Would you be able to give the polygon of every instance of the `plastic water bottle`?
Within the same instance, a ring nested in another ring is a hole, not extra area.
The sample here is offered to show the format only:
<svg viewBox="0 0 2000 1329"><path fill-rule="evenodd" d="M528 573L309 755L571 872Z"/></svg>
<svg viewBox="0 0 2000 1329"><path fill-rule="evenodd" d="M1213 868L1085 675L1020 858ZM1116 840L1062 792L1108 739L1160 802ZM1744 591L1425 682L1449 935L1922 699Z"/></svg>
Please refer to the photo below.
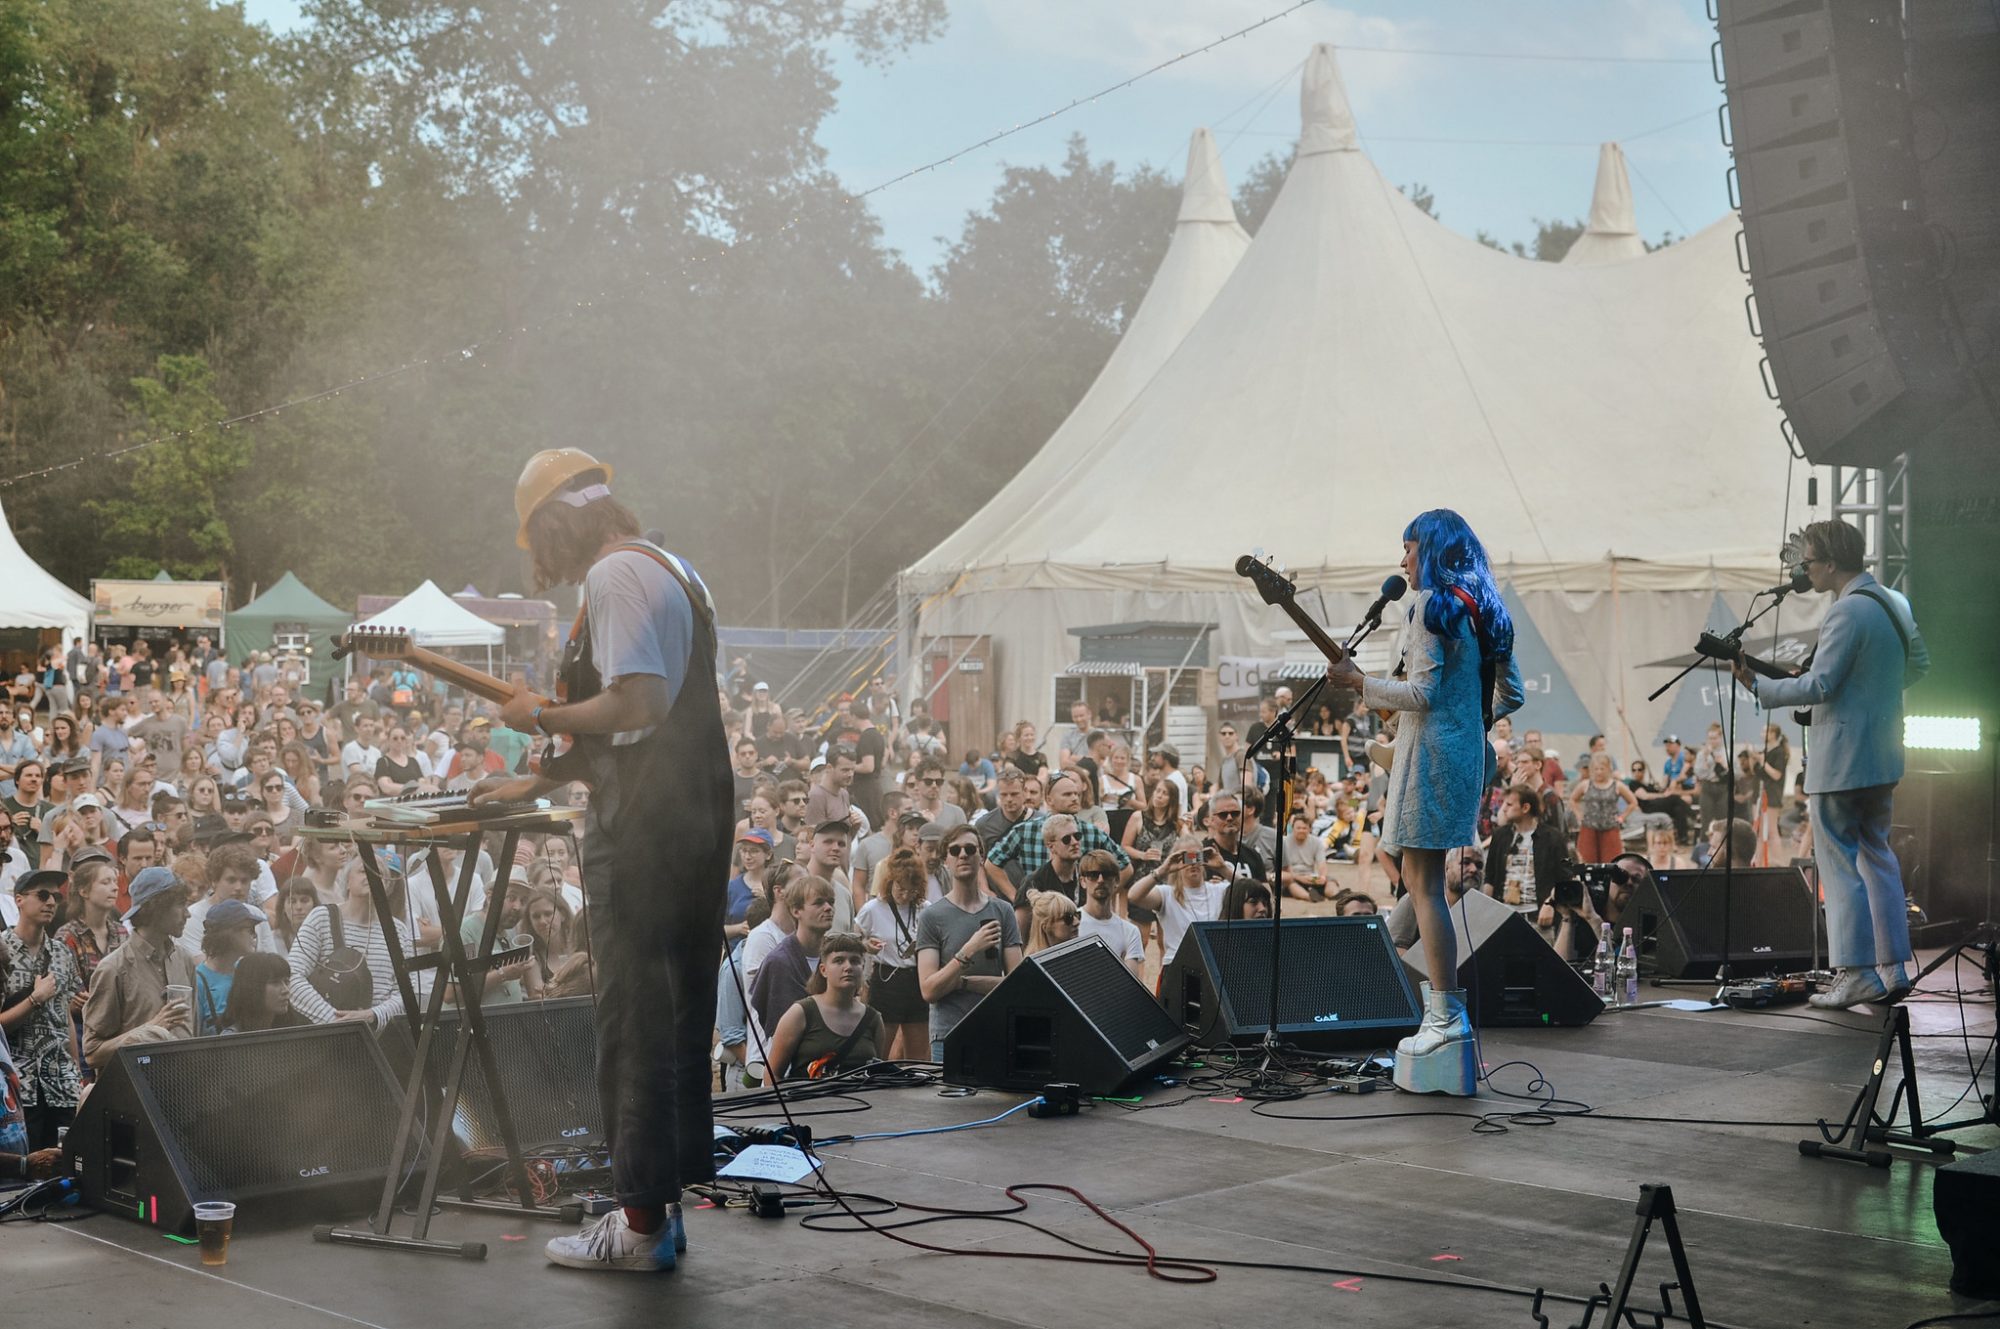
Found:
<svg viewBox="0 0 2000 1329"><path fill-rule="evenodd" d="M1618 961L1618 978L1624 1004L1629 1006L1639 1004L1639 978L1637 957L1632 928L1626 927L1623 932Z"/></svg>
<svg viewBox="0 0 2000 1329"><path fill-rule="evenodd" d="M1595 993L1601 1000L1616 1001L1611 972L1613 964L1611 927L1610 923L1601 923L1599 940L1592 964L1592 986Z"/></svg>

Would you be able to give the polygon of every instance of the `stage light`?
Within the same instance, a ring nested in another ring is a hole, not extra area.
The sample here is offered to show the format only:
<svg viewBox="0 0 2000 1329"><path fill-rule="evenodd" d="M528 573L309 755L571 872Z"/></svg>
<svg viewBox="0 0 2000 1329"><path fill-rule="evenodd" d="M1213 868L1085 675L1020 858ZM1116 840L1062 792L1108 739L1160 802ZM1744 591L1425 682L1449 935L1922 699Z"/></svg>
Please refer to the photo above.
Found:
<svg viewBox="0 0 2000 1329"><path fill-rule="evenodd" d="M1907 749L1942 751L1978 751L1982 745L1982 727L1980 717L1909 715L1905 717L1904 742Z"/></svg>

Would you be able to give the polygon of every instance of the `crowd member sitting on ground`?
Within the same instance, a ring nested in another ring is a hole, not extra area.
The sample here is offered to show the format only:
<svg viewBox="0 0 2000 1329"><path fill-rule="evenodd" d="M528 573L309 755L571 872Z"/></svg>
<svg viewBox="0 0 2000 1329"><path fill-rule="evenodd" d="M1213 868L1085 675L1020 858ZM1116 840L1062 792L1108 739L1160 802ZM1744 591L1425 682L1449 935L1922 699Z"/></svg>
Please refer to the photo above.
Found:
<svg viewBox="0 0 2000 1329"><path fill-rule="evenodd" d="M887 1042L883 1018L859 998L863 974L867 966L868 950L862 938L852 933L832 933L819 942L818 965L804 996L785 1010L772 1033L769 1059L779 1079L819 1079L880 1060Z"/></svg>
<svg viewBox="0 0 2000 1329"><path fill-rule="evenodd" d="M930 1006L931 1060L942 1061L944 1038L978 1001L1021 962L1022 944L1014 911L1007 902L983 892L983 840L969 823L945 832L940 844L950 885L947 896L924 909L917 930L917 954L920 991Z"/></svg>
<svg viewBox="0 0 2000 1329"><path fill-rule="evenodd" d="M187 920L188 890L169 868L154 866L141 871L131 880L125 921L132 930L126 941L98 964L83 1013L83 1051L88 1065L102 1069L121 1046L183 1038L193 1034L191 1002L167 999L166 988L174 986L193 991L193 964L176 942Z"/></svg>
<svg viewBox="0 0 2000 1329"><path fill-rule="evenodd" d="M1311 815L1305 811L1292 813L1287 836L1280 844L1281 884L1288 898L1309 901L1324 899L1327 883L1327 842L1311 834Z"/></svg>

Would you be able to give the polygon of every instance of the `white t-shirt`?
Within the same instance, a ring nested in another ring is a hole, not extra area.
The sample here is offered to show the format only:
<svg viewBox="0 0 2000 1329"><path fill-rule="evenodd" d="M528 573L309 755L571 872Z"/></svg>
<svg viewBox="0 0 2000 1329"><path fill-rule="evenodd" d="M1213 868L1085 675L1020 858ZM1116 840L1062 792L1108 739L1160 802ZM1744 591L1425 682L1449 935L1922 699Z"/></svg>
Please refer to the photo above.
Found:
<svg viewBox="0 0 2000 1329"><path fill-rule="evenodd" d="M341 749L341 760L345 771L352 771L358 768L361 776L372 779L372 774L382 755L381 749L376 746L363 747L358 740L350 740Z"/></svg>
<svg viewBox="0 0 2000 1329"><path fill-rule="evenodd" d="M1116 955L1124 960L1143 964L1145 955L1143 940L1139 929L1127 919L1114 915L1101 921L1085 910L1078 919L1077 934L1079 938L1097 937Z"/></svg>
<svg viewBox="0 0 2000 1329"><path fill-rule="evenodd" d="M1171 885L1162 884L1157 893L1157 911L1162 930L1163 950L1163 966L1173 962L1180 944L1193 922L1214 920L1218 918L1229 883L1219 880L1203 881L1201 887L1186 890L1187 902L1184 906L1177 899Z"/></svg>
<svg viewBox="0 0 2000 1329"><path fill-rule="evenodd" d="M599 560L585 576L584 599L589 608L591 660L606 687L621 677L652 675L666 680L670 705L686 677L696 623L693 608L678 579L651 555L635 550L619 550ZM611 740L618 746L638 741L651 729L616 733ZM706 597L706 588L692 568L682 561L681 568L693 588Z"/></svg>
<svg viewBox="0 0 2000 1329"><path fill-rule="evenodd" d="M749 990L762 964L781 941L792 933L779 928L773 919L766 919L747 934L739 963L745 991Z"/></svg>
<svg viewBox="0 0 2000 1329"><path fill-rule="evenodd" d="M873 956L873 962L879 966L902 968L915 963L914 942L920 908L903 917L899 928L895 907L878 897L870 897L855 915L855 926L863 936L879 938L883 943L882 949Z"/></svg>

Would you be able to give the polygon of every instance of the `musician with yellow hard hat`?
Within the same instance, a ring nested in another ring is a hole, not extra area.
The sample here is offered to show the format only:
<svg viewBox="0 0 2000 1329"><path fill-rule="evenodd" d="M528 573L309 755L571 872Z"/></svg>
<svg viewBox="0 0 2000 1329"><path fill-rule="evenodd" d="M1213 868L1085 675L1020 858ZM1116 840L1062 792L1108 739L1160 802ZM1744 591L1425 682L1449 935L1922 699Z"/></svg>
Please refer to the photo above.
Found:
<svg viewBox="0 0 2000 1329"><path fill-rule="evenodd" d="M580 864L597 977L599 1089L618 1205L575 1235L554 1238L545 1248L551 1261L568 1267L645 1271L672 1267L686 1241L678 1207L682 1187L714 1179L708 1062L735 812L733 782L717 691L710 683L717 651L714 607L705 586L690 564L643 538L637 518L609 490L613 468L578 448L540 451L528 460L516 487L517 544L529 553L537 588L580 584L583 604L562 656L557 700L520 690L501 707L507 725L551 740L537 775L481 781L475 802L532 798L580 778L591 786Z"/></svg>

